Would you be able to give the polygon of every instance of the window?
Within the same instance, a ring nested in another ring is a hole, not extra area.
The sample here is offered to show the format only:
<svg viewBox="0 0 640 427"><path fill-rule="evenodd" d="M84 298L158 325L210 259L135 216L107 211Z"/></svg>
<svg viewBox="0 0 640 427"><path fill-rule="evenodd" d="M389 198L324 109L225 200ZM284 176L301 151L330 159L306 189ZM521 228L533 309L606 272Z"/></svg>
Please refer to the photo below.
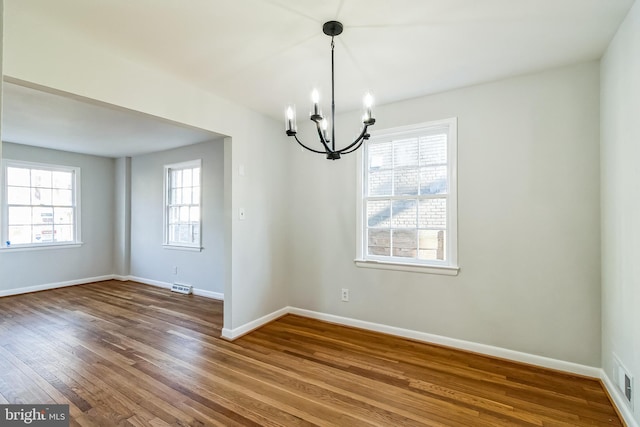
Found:
<svg viewBox="0 0 640 427"><path fill-rule="evenodd" d="M170 247L201 250L201 160L193 161L165 166L165 190L164 194L165 200L164 227L164 246Z"/></svg>
<svg viewBox="0 0 640 427"><path fill-rule="evenodd" d="M4 178L4 211L2 217L2 247L7 248L55 246L80 243L80 169L75 167L62 166L5 160L3 164Z"/></svg>
<svg viewBox="0 0 640 427"><path fill-rule="evenodd" d="M360 202L358 266L400 269L448 274L456 274L457 270L456 126L456 118L418 125L393 129L373 133L362 154L361 187L363 192Z"/></svg>

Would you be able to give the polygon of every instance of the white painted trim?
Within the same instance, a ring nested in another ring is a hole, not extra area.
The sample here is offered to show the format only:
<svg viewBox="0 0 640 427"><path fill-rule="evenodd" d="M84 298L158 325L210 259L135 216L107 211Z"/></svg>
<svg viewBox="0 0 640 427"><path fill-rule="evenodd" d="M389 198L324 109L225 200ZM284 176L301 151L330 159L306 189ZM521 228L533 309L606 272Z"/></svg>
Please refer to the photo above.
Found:
<svg viewBox="0 0 640 427"><path fill-rule="evenodd" d="M420 264L402 263L396 262L361 259L357 259L353 261L357 267L364 268L369 268L387 270L405 271L410 272L430 274L436 274L453 276L457 276L459 271L459 267L455 266L422 265Z"/></svg>
<svg viewBox="0 0 640 427"><path fill-rule="evenodd" d="M0 290L0 297L23 294L59 288L92 283L109 280L113 280L113 275L105 275L101 276L78 279L68 281L45 284L33 286L17 288L6 290Z"/></svg>
<svg viewBox="0 0 640 427"><path fill-rule="evenodd" d="M234 329L224 328L222 330L222 337L229 340L234 340L277 319L278 318L290 313L291 307L284 307L280 309Z"/></svg>
<svg viewBox="0 0 640 427"><path fill-rule="evenodd" d="M472 352L529 364L595 378L600 378L600 369L598 368L560 360L478 343L412 330L375 323L297 308L289 307L289 313L338 324L392 335L432 344L440 345Z"/></svg>
<svg viewBox="0 0 640 427"><path fill-rule="evenodd" d="M154 280L130 275L131 276L117 276L117 280L138 282L140 283L167 289L171 289L172 284L171 283ZM208 298L219 300L224 300L224 294L218 292L210 291L193 287L193 294L197 296L202 296Z"/></svg>
<svg viewBox="0 0 640 427"><path fill-rule="evenodd" d="M193 290L193 294L195 295L217 300L224 301L224 294L222 293L204 290L198 288L194 288Z"/></svg>
<svg viewBox="0 0 640 427"><path fill-rule="evenodd" d="M619 413L628 427L640 427L640 425L635 419L629 406L618 387L616 387L612 380L608 376L604 369L600 369L600 378L608 393L615 405Z"/></svg>

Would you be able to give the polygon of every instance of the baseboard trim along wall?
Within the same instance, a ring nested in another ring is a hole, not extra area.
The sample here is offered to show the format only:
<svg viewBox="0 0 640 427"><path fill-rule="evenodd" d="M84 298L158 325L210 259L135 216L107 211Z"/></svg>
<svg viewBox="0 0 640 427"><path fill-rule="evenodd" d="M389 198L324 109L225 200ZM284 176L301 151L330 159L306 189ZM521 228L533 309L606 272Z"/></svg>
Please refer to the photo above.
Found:
<svg viewBox="0 0 640 427"><path fill-rule="evenodd" d="M602 368L600 378L604 386L619 414L623 419L627 427L640 427L640 425L635 419L631 410L622 393L615 385Z"/></svg>
<svg viewBox="0 0 640 427"><path fill-rule="evenodd" d="M172 285L171 283L165 282L133 276L114 276L114 279L125 281L132 281L158 287L170 289ZM208 298L219 300L224 300L224 294L216 292L205 290L198 288L193 287L193 294L197 296L202 296Z"/></svg>
<svg viewBox="0 0 640 427"><path fill-rule="evenodd" d="M222 338L229 340L234 340L255 330L289 313L291 308L292 307L285 307L248 323L240 327L232 329L226 328L222 328Z"/></svg>
<svg viewBox="0 0 640 427"><path fill-rule="evenodd" d="M65 287L80 285L96 282L104 281L114 279L113 275L104 275L95 277L71 280L62 282L58 282L33 286L17 288L6 290L0 290L0 297L23 294L47 290Z"/></svg>

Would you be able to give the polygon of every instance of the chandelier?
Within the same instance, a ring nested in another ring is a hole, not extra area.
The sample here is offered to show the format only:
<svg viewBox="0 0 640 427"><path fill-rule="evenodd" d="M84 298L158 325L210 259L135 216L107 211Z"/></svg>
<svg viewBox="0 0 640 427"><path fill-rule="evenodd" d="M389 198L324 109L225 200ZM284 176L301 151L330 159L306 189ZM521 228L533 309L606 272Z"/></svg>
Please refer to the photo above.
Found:
<svg viewBox="0 0 640 427"><path fill-rule="evenodd" d="M314 153L325 154L327 159L334 160L340 159L342 154L348 154L355 151L361 146L364 141L369 139L370 135L367 131L369 126L375 125L375 120L372 116L373 97L369 94L365 94L364 101L365 112L362 119L363 127L358 137L350 144L341 149L336 149L335 132L335 103L334 96L335 88L334 65L334 37L343 32L343 25L337 21L328 21L323 26L323 33L331 37L331 138L327 133L329 125L328 121L323 115L319 107L319 95L318 90L314 89L311 96L313 104L313 108L309 119L314 122L316 126L320 143L321 143L323 150L317 150L309 147L300 141L297 135L296 113L295 106L288 106L285 112L285 122L286 134L295 138L298 144L304 148Z"/></svg>

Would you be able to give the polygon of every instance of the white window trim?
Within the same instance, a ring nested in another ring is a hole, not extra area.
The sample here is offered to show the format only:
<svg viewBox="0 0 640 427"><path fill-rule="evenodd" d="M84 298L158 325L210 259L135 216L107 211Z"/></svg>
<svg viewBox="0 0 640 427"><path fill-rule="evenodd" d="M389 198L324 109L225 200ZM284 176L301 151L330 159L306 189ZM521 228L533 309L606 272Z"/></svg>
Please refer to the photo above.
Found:
<svg viewBox="0 0 640 427"><path fill-rule="evenodd" d="M2 159L2 173L0 177L0 189L2 209L0 221L0 233L2 240L0 244L0 251L13 251L17 252L22 251L75 248L79 247L83 244L81 236L81 169L79 167L33 162L9 159ZM33 169L40 168L55 171L74 172L73 194L74 200L74 231L75 241L71 242L28 244L12 244L7 247L8 235L8 197L6 185L7 181L7 168L13 166Z"/></svg>
<svg viewBox="0 0 640 427"><path fill-rule="evenodd" d="M164 166L163 193L163 243L162 245L164 249L201 252L203 248L202 245L202 183L202 159L198 159L189 161L165 165ZM176 169L194 168L199 166L200 170L199 185L201 194L200 195L200 202L199 241L193 245L170 243L168 239L168 212L169 170Z"/></svg>
<svg viewBox="0 0 640 427"><path fill-rule="evenodd" d="M387 135L409 134L430 127L436 127L449 126L449 136L447 140L448 159L454 159L448 163L448 175L449 185L447 213L447 229L449 236L447 247L447 262L431 261L423 262L387 257L366 257L366 243L364 239L364 225L367 218L363 201L365 188L363 180L364 176L365 158L364 154L367 150L358 150L357 155L357 188L358 194L356 206L356 257L354 262L357 267L390 270L395 270L420 273L447 275L457 275L459 271L458 260L457 207L457 117L452 118L393 128L372 132L372 138L383 137Z"/></svg>

